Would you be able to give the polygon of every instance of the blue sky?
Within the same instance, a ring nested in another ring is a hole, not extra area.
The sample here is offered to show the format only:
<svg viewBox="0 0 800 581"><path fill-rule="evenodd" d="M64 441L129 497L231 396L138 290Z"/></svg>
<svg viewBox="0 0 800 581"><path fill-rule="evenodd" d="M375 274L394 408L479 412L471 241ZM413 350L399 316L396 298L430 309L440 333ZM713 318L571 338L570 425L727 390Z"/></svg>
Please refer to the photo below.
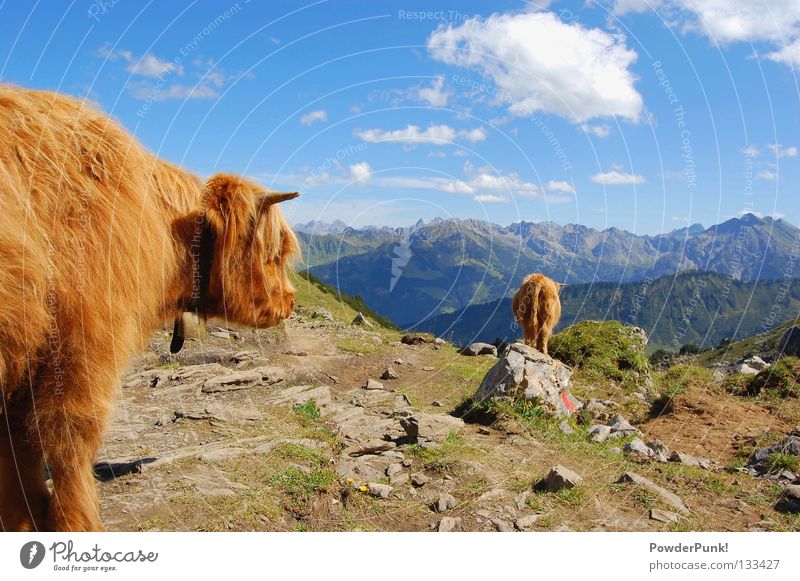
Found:
<svg viewBox="0 0 800 581"><path fill-rule="evenodd" d="M490 2L248 1L149 2L78 1L4 2L0 11L5 33L0 38L0 76L3 82L63 92L94 100L158 154L205 176L221 171L247 174L274 188L302 191L302 197L284 208L293 222L340 219L351 225L399 225L436 217L475 217L505 224L525 219L623 228L638 233L663 232L697 221L709 226L746 210L799 223L800 135L800 3L796 0L635 0L526 2L505 0Z"/></svg>

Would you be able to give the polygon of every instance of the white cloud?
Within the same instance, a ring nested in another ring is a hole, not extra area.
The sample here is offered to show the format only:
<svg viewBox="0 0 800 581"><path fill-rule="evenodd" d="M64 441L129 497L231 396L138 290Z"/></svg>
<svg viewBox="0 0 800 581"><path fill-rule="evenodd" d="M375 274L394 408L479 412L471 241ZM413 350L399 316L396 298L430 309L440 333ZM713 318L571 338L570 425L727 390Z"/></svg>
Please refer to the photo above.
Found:
<svg viewBox="0 0 800 581"><path fill-rule="evenodd" d="M349 166L349 175L350 179L360 185L366 185L372 179L373 173L372 169L367 162L360 162Z"/></svg>
<svg viewBox="0 0 800 581"><path fill-rule="evenodd" d="M757 177L764 180L771 181L775 181L777 178L777 173L769 171L762 171L757 174Z"/></svg>
<svg viewBox="0 0 800 581"><path fill-rule="evenodd" d="M643 108L642 98L634 86L635 77L629 69L638 57L637 53L626 46L624 36L617 34L613 35L597 28L589 29L577 23L566 23L550 12L494 14L485 19L471 18L458 25L439 26L428 38L428 49L433 58L449 64L475 70L494 81L498 99L508 104L510 113L524 117L538 111L555 114L575 122L583 122L596 117L620 116L638 122Z"/></svg>
<svg viewBox="0 0 800 581"><path fill-rule="evenodd" d="M323 122L327 121L327 112L324 110L316 110L302 116L300 119L301 124L309 126L316 122Z"/></svg>
<svg viewBox="0 0 800 581"><path fill-rule="evenodd" d="M611 129L609 125L605 124L591 124L585 123L581 124L581 128L586 132L601 138L604 138L610 135Z"/></svg>
<svg viewBox="0 0 800 581"><path fill-rule="evenodd" d="M619 16L634 12L644 12L651 9L658 10L669 24L685 32L693 32L706 36L715 42L722 44L741 42L766 42L778 49L765 55L771 60L791 65L800 65L800 3L795 0L613 0L613 13Z"/></svg>
<svg viewBox="0 0 800 581"><path fill-rule="evenodd" d="M575 193L575 189L570 183L563 181L550 181L545 184L545 189L549 191L557 191L565 193Z"/></svg>
<svg viewBox="0 0 800 581"><path fill-rule="evenodd" d="M750 145L741 150L748 157L756 157L760 156L760 152L758 148L754 145Z"/></svg>
<svg viewBox="0 0 800 581"><path fill-rule="evenodd" d="M506 203L509 201L507 197L500 195L488 193L489 194L478 194L473 196L473 200L477 202L484 203Z"/></svg>
<svg viewBox="0 0 800 581"><path fill-rule="evenodd" d="M444 78L439 75L433 82L431 87L419 89L417 95L419 99L426 102L432 106L439 107L446 105L451 93L443 90L444 84Z"/></svg>
<svg viewBox="0 0 800 581"><path fill-rule="evenodd" d="M356 130L356 135L364 141L376 143L394 141L409 144L431 143L440 145L453 142L459 137L471 142L486 140L486 131L481 127L470 130L457 131L448 125L432 125L423 130L417 125L408 125L403 129L388 131L380 129Z"/></svg>
<svg viewBox="0 0 800 581"><path fill-rule="evenodd" d="M131 61L127 69L130 73L150 77L154 77L159 78L171 73L176 72L182 75L182 68L174 63L162 60L152 54L146 54L140 60Z"/></svg>
<svg viewBox="0 0 800 581"><path fill-rule="evenodd" d="M137 75L155 78L162 78L169 74L174 73L182 76L184 72L184 67L175 62L170 62L159 58L151 53L147 53L141 57L136 57L131 51L123 49L115 51L111 51L109 46L104 46L98 51L101 56L111 61L115 61L121 59L128 63L126 70L132 74Z"/></svg>
<svg viewBox="0 0 800 581"><path fill-rule="evenodd" d="M774 154L778 158L789 157L793 157L797 156L798 151L796 147L792 146L790 147L784 148L779 144L768 144L767 146Z"/></svg>
<svg viewBox="0 0 800 581"><path fill-rule="evenodd" d="M467 157L471 155L470 153L465 150L461 149L459 149L453 152L453 156L460 157Z"/></svg>
<svg viewBox="0 0 800 581"><path fill-rule="evenodd" d="M644 183L645 179L643 176L629 173L618 170L613 170L606 172L601 172L591 176L590 180L598 184L609 185L636 185Z"/></svg>

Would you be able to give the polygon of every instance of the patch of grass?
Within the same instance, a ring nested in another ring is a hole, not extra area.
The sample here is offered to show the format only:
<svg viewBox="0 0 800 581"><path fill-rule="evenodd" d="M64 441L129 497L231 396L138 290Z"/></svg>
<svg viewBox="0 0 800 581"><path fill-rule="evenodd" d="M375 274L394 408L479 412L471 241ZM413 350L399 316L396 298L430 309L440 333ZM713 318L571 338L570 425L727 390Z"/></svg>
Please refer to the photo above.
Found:
<svg viewBox="0 0 800 581"><path fill-rule="evenodd" d="M308 462L317 467L324 467L325 461L321 454L317 452L296 444L290 443L282 443L275 451L276 454L282 458Z"/></svg>
<svg viewBox="0 0 800 581"><path fill-rule="evenodd" d="M606 321L582 321L565 329L552 338L550 344L550 352L553 357L573 367L589 369L600 376L617 382L636 385L638 379L650 374L650 366L645 350L644 340L633 328L614 320Z"/></svg>
<svg viewBox="0 0 800 581"><path fill-rule="evenodd" d="M462 459L474 456L477 450L465 442L458 433L453 432L448 435L444 442L438 447L425 447L415 444L409 446L404 450L413 458L418 459L426 470L443 474L448 473L452 475L463 472Z"/></svg>
<svg viewBox="0 0 800 581"><path fill-rule="evenodd" d="M295 468L291 467L271 475L268 482L272 485L278 487L282 492L290 497L295 503L305 503L312 494L327 491L331 485L336 479L335 473L328 469L314 469L308 474Z"/></svg>
<svg viewBox="0 0 800 581"><path fill-rule="evenodd" d="M800 396L800 358L793 356L784 356L779 359L771 366L759 372L750 382L748 389L749 395L757 395L764 393L769 396L784 398L792 397L796 398Z"/></svg>
<svg viewBox="0 0 800 581"><path fill-rule="evenodd" d="M753 377L743 374L736 373L724 377L721 384L721 388L727 393L739 396L744 396L748 394L750 383Z"/></svg>
<svg viewBox="0 0 800 581"><path fill-rule="evenodd" d="M295 404L292 409L293 413L297 416L303 426L307 427L317 421L321 416L320 410L314 400L306 401L308 402Z"/></svg>
<svg viewBox="0 0 800 581"><path fill-rule="evenodd" d="M629 496L630 499L636 504L645 508L651 508L655 506L658 500L658 496L653 492L643 487L636 486Z"/></svg>
<svg viewBox="0 0 800 581"><path fill-rule="evenodd" d="M772 474L776 474L786 470L797 472L799 466L798 457L793 455L779 452L774 452L768 455L767 460L768 472Z"/></svg>
<svg viewBox="0 0 800 581"><path fill-rule="evenodd" d="M154 529L161 529L165 527L165 522L161 517L157 516L153 516L139 523L138 528L141 531L146 531Z"/></svg>
<svg viewBox="0 0 800 581"><path fill-rule="evenodd" d="M552 497L556 500L558 504L571 507L577 507L585 505L586 499L586 493L584 488L579 485L571 488L563 488L552 494Z"/></svg>

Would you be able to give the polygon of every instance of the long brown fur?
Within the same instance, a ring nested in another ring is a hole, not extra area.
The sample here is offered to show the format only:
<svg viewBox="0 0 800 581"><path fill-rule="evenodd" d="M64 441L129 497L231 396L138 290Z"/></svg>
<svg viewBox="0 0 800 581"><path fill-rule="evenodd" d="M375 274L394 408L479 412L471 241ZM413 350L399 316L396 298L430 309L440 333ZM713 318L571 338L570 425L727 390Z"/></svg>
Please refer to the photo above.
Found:
<svg viewBox="0 0 800 581"><path fill-rule="evenodd" d="M559 284L538 272L527 276L523 281L520 288L513 298L512 308L516 321L523 330L526 345L533 347L546 355L548 354L548 343L554 328L557 324L561 314L561 305L559 297Z"/></svg>
<svg viewBox="0 0 800 581"><path fill-rule="evenodd" d="M194 275L192 241L201 227L211 227L215 243L206 311L209 316L249 325L272 326L290 314L295 294L286 274L286 263L299 253L297 240L274 202L264 202L265 189L232 175L214 176L204 186L197 177L146 152L124 129L86 103L57 94L0 86L0 344L0 530L38 530L77 531L102 529L92 470L94 459L116 395L119 375L129 358L143 346L151 331L178 315L192 296ZM45 485L45 461L52 477L53 495Z"/></svg>

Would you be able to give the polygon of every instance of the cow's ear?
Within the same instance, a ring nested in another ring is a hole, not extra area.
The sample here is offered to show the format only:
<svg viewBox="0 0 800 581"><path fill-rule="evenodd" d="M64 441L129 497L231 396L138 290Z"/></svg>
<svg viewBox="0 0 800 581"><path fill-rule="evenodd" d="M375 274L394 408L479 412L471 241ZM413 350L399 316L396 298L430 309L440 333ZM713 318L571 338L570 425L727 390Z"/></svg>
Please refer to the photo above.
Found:
<svg viewBox="0 0 800 581"><path fill-rule="evenodd" d="M225 234L227 238L234 238L239 234L246 233L250 219L253 214L255 202L249 188L244 181L235 176L224 174L218 174L209 179L203 188L202 197L202 209L205 221L219 234Z"/></svg>

